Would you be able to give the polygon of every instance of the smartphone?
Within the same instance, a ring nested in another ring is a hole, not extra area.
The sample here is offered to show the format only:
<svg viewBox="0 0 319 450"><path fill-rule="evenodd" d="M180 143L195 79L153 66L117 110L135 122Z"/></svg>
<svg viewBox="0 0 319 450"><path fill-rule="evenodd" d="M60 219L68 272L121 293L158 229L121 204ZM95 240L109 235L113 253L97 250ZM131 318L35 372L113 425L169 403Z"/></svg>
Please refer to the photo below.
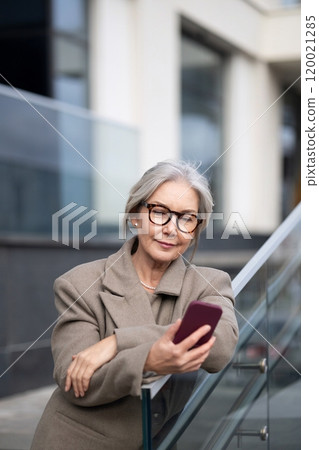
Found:
<svg viewBox="0 0 319 450"><path fill-rule="evenodd" d="M207 324L211 326L211 330L201 338L199 340L193 347L197 347L203 344L208 341L211 337L222 314L222 308L218 305L211 304L204 302L195 300L190 303L182 320L180 327L177 332L173 341L176 345L183 340L195 331L202 326Z"/></svg>

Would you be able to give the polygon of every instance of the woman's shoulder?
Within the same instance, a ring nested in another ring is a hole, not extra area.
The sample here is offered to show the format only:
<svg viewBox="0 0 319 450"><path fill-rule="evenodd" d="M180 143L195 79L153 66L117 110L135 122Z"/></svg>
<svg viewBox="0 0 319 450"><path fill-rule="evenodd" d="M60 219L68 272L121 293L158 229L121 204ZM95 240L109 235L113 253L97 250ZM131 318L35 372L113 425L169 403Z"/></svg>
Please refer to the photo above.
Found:
<svg viewBox="0 0 319 450"><path fill-rule="evenodd" d="M231 279L228 273L222 270L209 267L190 265L187 269L184 281L184 286L185 292L192 292L192 295L200 298L211 295L216 296L228 297L234 304L234 297L232 288Z"/></svg>
<svg viewBox="0 0 319 450"><path fill-rule="evenodd" d="M55 288L61 284L69 283L73 285L81 288L81 290L85 290L92 285L96 289L100 288L107 272L114 272L113 265L118 269L117 261L122 260L123 255L129 252L132 241L128 241L115 252L104 258L81 264L74 267L60 276L55 281ZM123 262L120 265L121 268L123 266Z"/></svg>
<svg viewBox="0 0 319 450"><path fill-rule="evenodd" d="M202 280L203 283L207 283L207 281L220 280L229 283L231 282L230 277L228 273L222 270L210 267L202 266L197 266L191 263L186 270L186 275L189 279L193 279Z"/></svg>
<svg viewBox="0 0 319 450"><path fill-rule="evenodd" d="M58 284L64 280L72 284L77 284L83 281L87 284L92 280L93 281L98 279L102 277L105 272L105 268L108 257L100 259L81 264L74 267L58 277L55 281L55 284Z"/></svg>

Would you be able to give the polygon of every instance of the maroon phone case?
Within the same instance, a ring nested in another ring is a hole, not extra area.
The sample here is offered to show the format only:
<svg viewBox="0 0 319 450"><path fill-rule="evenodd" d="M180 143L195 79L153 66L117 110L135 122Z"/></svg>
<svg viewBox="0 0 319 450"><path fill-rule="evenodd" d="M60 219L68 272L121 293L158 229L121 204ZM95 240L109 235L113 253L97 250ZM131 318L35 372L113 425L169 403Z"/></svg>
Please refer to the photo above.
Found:
<svg viewBox="0 0 319 450"><path fill-rule="evenodd" d="M205 335L196 343L194 347L200 346L209 340L213 333L220 318L222 314L222 308L218 305L211 304L195 300L190 303L184 316L181 323L180 327L175 336L173 341L176 345L183 340L195 331L202 326L207 324L211 326L211 330Z"/></svg>

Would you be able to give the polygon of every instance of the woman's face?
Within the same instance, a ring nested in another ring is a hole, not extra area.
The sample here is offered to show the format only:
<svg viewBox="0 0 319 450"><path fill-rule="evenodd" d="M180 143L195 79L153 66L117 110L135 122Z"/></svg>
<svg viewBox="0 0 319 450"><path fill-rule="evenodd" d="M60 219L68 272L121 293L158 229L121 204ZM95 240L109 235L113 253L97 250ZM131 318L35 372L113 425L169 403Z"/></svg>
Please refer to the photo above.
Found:
<svg viewBox="0 0 319 450"><path fill-rule="evenodd" d="M139 221L131 221L138 223L138 234L139 244L137 252L139 256L145 257L161 264L168 263L177 258L186 251L194 237L195 232L190 233L186 233L179 230L176 225L176 216L174 215L168 223L164 225L157 225L152 223L149 219L149 212L147 207L142 206L139 211ZM168 181L163 184L145 201L150 204L158 204L164 206L172 211L197 214L199 206L199 200L196 191L186 182L182 180L176 181Z"/></svg>

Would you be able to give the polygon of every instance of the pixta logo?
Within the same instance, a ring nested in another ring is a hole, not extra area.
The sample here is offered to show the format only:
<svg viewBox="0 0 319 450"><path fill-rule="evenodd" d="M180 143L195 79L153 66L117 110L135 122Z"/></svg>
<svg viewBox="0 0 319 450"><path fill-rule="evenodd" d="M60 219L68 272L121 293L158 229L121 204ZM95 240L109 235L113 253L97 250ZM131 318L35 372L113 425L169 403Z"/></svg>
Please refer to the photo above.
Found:
<svg viewBox="0 0 319 450"><path fill-rule="evenodd" d="M78 206L76 203L72 202L52 215L52 240L56 241L68 246L72 245L72 248L79 249L80 241L80 227L84 224L88 222L91 218L97 214L97 210L90 210L84 214L81 214L88 208L83 206ZM83 243L87 242L97 234L97 223L95 219L89 223L91 223L91 231L83 237Z"/></svg>

